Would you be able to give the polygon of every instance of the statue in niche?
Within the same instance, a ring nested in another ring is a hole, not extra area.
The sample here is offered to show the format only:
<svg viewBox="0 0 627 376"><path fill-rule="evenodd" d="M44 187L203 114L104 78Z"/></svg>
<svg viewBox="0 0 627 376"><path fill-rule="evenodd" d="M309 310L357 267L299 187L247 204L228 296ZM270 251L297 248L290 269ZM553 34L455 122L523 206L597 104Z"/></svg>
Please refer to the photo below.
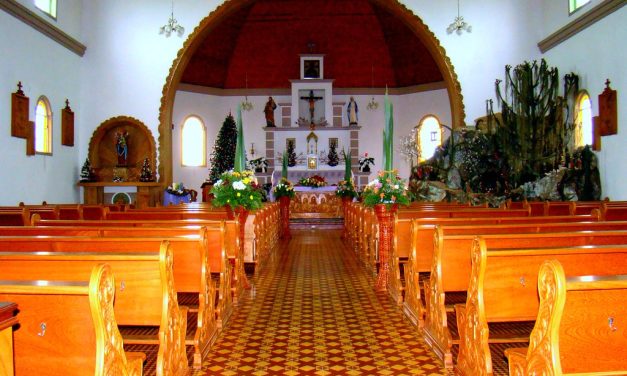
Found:
<svg viewBox="0 0 627 376"><path fill-rule="evenodd" d="M264 110L266 121L266 126L269 127L275 127L274 111L277 107L277 106L272 97L270 96L264 108Z"/></svg>
<svg viewBox="0 0 627 376"><path fill-rule="evenodd" d="M351 96L349 102L347 106L347 113L349 124L350 125L357 125L358 123L358 106L353 97Z"/></svg>
<svg viewBox="0 0 627 376"><path fill-rule="evenodd" d="M128 161L128 139L129 135L127 130L122 130L120 131L116 131L116 149L118 161L118 166L126 166Z"/></svg>

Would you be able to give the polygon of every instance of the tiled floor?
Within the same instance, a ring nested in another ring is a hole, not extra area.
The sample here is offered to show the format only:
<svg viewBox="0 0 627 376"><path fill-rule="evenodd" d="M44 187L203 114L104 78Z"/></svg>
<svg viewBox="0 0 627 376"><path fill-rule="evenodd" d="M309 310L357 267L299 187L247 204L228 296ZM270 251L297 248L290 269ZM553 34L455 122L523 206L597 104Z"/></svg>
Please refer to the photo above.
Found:
<svg viewBox="0 0 627 376"><path fill-rule="evenodd" d="M351 252L346 249L340 238L340 231L332 229L292 230L292 239L288 245L277 251L276 258L254 276L252 290L246 294L231 321L214 346L202 368L195 376L204 375L438 375L446 374L416 331L386 295L374 292L369 280Z"/></svg>

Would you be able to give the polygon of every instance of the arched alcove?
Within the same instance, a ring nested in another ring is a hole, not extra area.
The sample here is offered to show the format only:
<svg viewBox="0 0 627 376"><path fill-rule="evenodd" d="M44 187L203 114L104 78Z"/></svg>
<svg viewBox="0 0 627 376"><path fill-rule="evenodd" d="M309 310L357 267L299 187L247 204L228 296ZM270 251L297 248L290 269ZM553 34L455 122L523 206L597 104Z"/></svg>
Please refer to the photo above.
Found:
<svg viewBox="0 0 627 376"><path fill-rule="evenodd" d="M225 2L204 18L188 37L183 46L179 51L171 67L162 92L159 121L159 169L160 181L165 184L170 184L173 175L172 156L172 120L174 100L178 86L189 63L206 38L220 26L222 22L232 17L245 8L249 7L262 0L230 0ZM435 63L440 72L449 97L452 123L454 128L463 126L465 117L460 85L453 67L444 50L435 36L424 23L421 19L397 0L368 0L368 2L379 9L385 10L393 18L407 27L422 44Z"/></svg>
<svg viewBox="0 0 627 376"><path fill-rule="evenodd" d="M98 181L112 181L115 172L123 172L126 176L124 181L139 181L139 177L143 160L147 157L153 169L156 163L156 149L154 137L148 127L137 119L125 116L117 116L109 119L100 124L93 134L89 144L89 157ZM116 146L118 133L126 133L127 154L125 166L119 164Z"/></svg>

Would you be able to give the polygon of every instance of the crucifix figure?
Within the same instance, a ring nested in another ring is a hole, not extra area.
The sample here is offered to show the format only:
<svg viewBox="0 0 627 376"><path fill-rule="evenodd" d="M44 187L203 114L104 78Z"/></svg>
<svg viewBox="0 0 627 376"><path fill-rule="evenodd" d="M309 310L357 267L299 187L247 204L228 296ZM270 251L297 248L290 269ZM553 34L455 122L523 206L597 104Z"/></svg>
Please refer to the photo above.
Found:
<svg viewBox="0 0 627 376"><path fill-rule="evenodd" d="M318 97L314 96L314 94L313 90L310 90L309 96L300 97L301 100L305 100L308 101L309 105L310 118L311 124L314 124L314 118L315 102L319 100L323 99L323 97Z"/></svg>

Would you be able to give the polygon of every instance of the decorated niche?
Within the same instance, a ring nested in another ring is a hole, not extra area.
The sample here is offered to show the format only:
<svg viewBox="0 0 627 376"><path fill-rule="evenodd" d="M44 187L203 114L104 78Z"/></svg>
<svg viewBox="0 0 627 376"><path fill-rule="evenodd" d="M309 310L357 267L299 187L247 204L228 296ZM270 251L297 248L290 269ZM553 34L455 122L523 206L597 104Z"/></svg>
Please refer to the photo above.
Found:
<svg viewBox="0 0 627 376"><path fill-rule="evenodd" d="M89 146L89 156L97 181L115 181L124 182L139 181L144 160L147 159L153 170L156 168L156 147L153 135L146 125L132 117L121 116L105 120L93 133Z"/></svg>

